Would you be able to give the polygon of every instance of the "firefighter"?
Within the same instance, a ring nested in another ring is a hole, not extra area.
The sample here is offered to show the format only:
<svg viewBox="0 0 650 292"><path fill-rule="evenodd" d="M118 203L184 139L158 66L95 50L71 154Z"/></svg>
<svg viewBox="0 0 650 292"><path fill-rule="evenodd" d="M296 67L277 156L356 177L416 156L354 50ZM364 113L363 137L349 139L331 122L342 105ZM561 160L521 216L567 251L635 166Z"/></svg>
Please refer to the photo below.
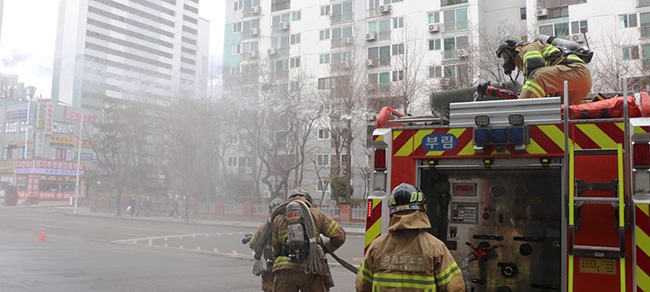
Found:
<svg viewBox="0 0 650 292"><path fill-rule="evenodd" d="M267 270L268 271L262 271L260 275L261 277L262 291L267 292L272 292L274 283L273 279L273 275L271 271ZM249 241L249 247L254 250L256 249L257 239L259 239L264 231L267 223L266 222L261 224L256 232L254 236L247 235L242 241L244 244ZM284 202L281 198L276 198L269 203L269 213L271 213L279 206Z"/></svg>
<svg viewBox="0 0 650 292"><path fill-rule="evenodd" d="M444 243L425 230L432 226L426 214L425 198L421 191L411 184L403 183L393 189L388 202L390 211L389 232L383 234L370 243L356 277L356 291L380 291L385 292L398 291L466 291L461 271Z"/></svg>
<svg viewBox="0 0 650 292"><path fill-rule="evenodd" d="M344 229L328 215L313 207L312 197L306 189L296 188L289 194L286 207L286 214L277 215L273 220L273 227L272 238L273 248L276 253L273 266L274 282L274 291L288 292L307 291L313 292L328 291L331 286L331 274L327 265L325 256L320 246L311 244L319 237L325 236L324 244L332 252L344 244L346 237ZM294 234L304 232L305 244L302 248L297 248L288 244L290 239L304 236ZM309 264L312 261L325 261L325 266L320 271L308 270ZM296 214L291 211L292 205L306 206L305 213ZM295 229L292 222L300 222L303 226ZM291 221L296 216L301 217L300 220ZM308 257L321 257L317 259Z"/></svg>
<svg viewBox="0 0 650 292"><path fill-rule="evenodd" d="M524 74L525 81L520 94L520 98L539 98L547 96L557 96L564 97L564 80L568 81L568 96L570 105L578 104L587 96L591 89L592 83L591 74L588 67L580 57L572 53L566 53L554 45L537 40L530 43L522 42L520 38L515 36L506 36L499 41L496 50L496 55L504 60L503 68L506 75L510 75L515 68ZM478 92L484 94L487 87L479 85Z"/></svg>

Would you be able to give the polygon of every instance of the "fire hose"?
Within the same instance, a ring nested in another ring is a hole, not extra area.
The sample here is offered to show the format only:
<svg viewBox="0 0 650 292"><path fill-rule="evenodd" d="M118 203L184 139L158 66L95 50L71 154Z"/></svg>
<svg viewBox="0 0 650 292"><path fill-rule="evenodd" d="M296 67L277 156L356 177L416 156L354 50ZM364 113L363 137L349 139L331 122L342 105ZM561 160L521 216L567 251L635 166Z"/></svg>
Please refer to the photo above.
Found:
<svg viewBox="0 0 650 292"><path fill-rule="evenodd" d="M329 250L323 239L323 237L319 236L317 240L319 244L323 249L326 253L330 254L333 258L345 268L355 274L357 274L358 270L359 269L339 257L333 252Z"/></svg>

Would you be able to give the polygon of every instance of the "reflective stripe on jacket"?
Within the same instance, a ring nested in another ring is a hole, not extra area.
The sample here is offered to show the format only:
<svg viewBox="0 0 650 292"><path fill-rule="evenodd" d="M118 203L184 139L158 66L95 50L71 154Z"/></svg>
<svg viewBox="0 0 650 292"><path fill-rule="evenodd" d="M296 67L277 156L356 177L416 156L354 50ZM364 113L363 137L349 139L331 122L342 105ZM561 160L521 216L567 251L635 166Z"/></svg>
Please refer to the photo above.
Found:
<svg viewBox="0 0 650 292"><path fill-rule="evenodd" d="M387 292L398 291L445 291L464 292L465 288L460 269L445 244L424 230L397 230L382 235L373 241L369 246L356 278L356 290L364 292L377 291Z"/></svg>

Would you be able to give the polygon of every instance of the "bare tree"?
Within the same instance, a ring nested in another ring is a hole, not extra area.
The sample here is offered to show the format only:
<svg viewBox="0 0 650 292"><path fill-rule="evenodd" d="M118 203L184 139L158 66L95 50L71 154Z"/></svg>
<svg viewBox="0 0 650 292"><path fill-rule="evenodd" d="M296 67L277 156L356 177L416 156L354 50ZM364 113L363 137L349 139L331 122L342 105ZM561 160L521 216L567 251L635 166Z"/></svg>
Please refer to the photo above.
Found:
<svg viewBox="0 0 650 292"><path fill-rule="evenodd" d="M619 93L623 91L623 86L622 77L628 77L628 88L631 89L635 88L640 89L644 88L650 84L650 78L643 68L643 63L640 59L640 49L638 45L630 45L632 43L632 36L624 32L622 35L620 31L614 29L604 32L599 40L593 40L591 46L599 48L594 51L594 56L591 70L592 74L592 92L612 92Z"/></svg>

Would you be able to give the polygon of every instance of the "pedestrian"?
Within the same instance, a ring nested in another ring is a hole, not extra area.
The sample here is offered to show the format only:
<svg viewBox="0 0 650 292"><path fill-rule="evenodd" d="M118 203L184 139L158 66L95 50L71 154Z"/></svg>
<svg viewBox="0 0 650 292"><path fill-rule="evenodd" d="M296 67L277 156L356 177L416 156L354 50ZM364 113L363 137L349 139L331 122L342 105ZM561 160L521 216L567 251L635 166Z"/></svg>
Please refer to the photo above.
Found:
<svg viewBox="0 0 650 292"><path fill-rule="evenodd" d="M326 213L314 208L311 196L307 190L300 188L296 188L289 194L284 214L280 214L272 219L272 242L273 250L276 254L273 264L274 286L274 291L291 292L304 291L317 292L328 291L333 285L331 276L322 247L316 243L319 235L324 236L323 244L332 252L344 244L346 237L344 229Z"/></svg>
<svg viewBox="0 0 650 292"><path fill-rule="evenodd" d="M568 90L569 104L574 105L579 103L589 94L592 84L591 74L587 65L576 53L566 52L551 44L553 40L544 42L538 39L531 42L522 42L518 36L506 36L499 41L496 50L496 55L504 60L503 68L506 75L510 75L515 68L524 75L525 81L518 98L539 98L549 96L559 96L564 98L564 81L568 81ZM478 94L484 94L487 89L487 84L482 84L477 88Z"/></svg>
<svg viewBox="0 0 650 292"><path fill-rule="evenodd" d="M357 274L355 284L357 292L380 291L384 292L399 291L450 291L465 292L465 286L460 269L444 243L425 230L432 227L426 214L425 199L421 191L413 185L403 183L394 188L388 200L390 217L388 232L383 234L370 243Z"/></svg>
<svg viewBox="0 0 650 292"><path fill-rule="evenodd" d="M264 262L260 264L264 265L263 269L264 270L260 271L262 291L267 292L273 292L274 284L274 280L272 271L272 267L267 267L266 265L273 262L266 262L266 259L263 259ZM253 250L257 249L258 240L266 230L268 222L260 224L255 234L251 237L246 237L242 242L249 239L249 247ZM276 198L269 203L269 213L272 214L275 209L283 203L283 200L279 198Z"/></svg>
<svg viewBox="0 0 650 292"><path fill-rule="evenodd" d="M136 217L139 217L140 215L141 210L143 210L143 205L142 198L138 198L137 200L136 198L136 207L137 205L136 212Z"/></svg>
<svg viewBox="0 0 650 292"><path fill-rule="evenodd" d="M174 215L178 216L178 218L180 218L179 207L179 197L180 196L176 195L172 202L172 208L169 214L170 218L174 219L172 218L176 217Z"/></svg>
<svg viewBox="0 0 650 292"><path fill-rule="evenodd" d="M136 206L136 200L134 196L132 196L129 201L128 209L127 207L129 213L132 218L134 213L135 212Z"/></svg>

